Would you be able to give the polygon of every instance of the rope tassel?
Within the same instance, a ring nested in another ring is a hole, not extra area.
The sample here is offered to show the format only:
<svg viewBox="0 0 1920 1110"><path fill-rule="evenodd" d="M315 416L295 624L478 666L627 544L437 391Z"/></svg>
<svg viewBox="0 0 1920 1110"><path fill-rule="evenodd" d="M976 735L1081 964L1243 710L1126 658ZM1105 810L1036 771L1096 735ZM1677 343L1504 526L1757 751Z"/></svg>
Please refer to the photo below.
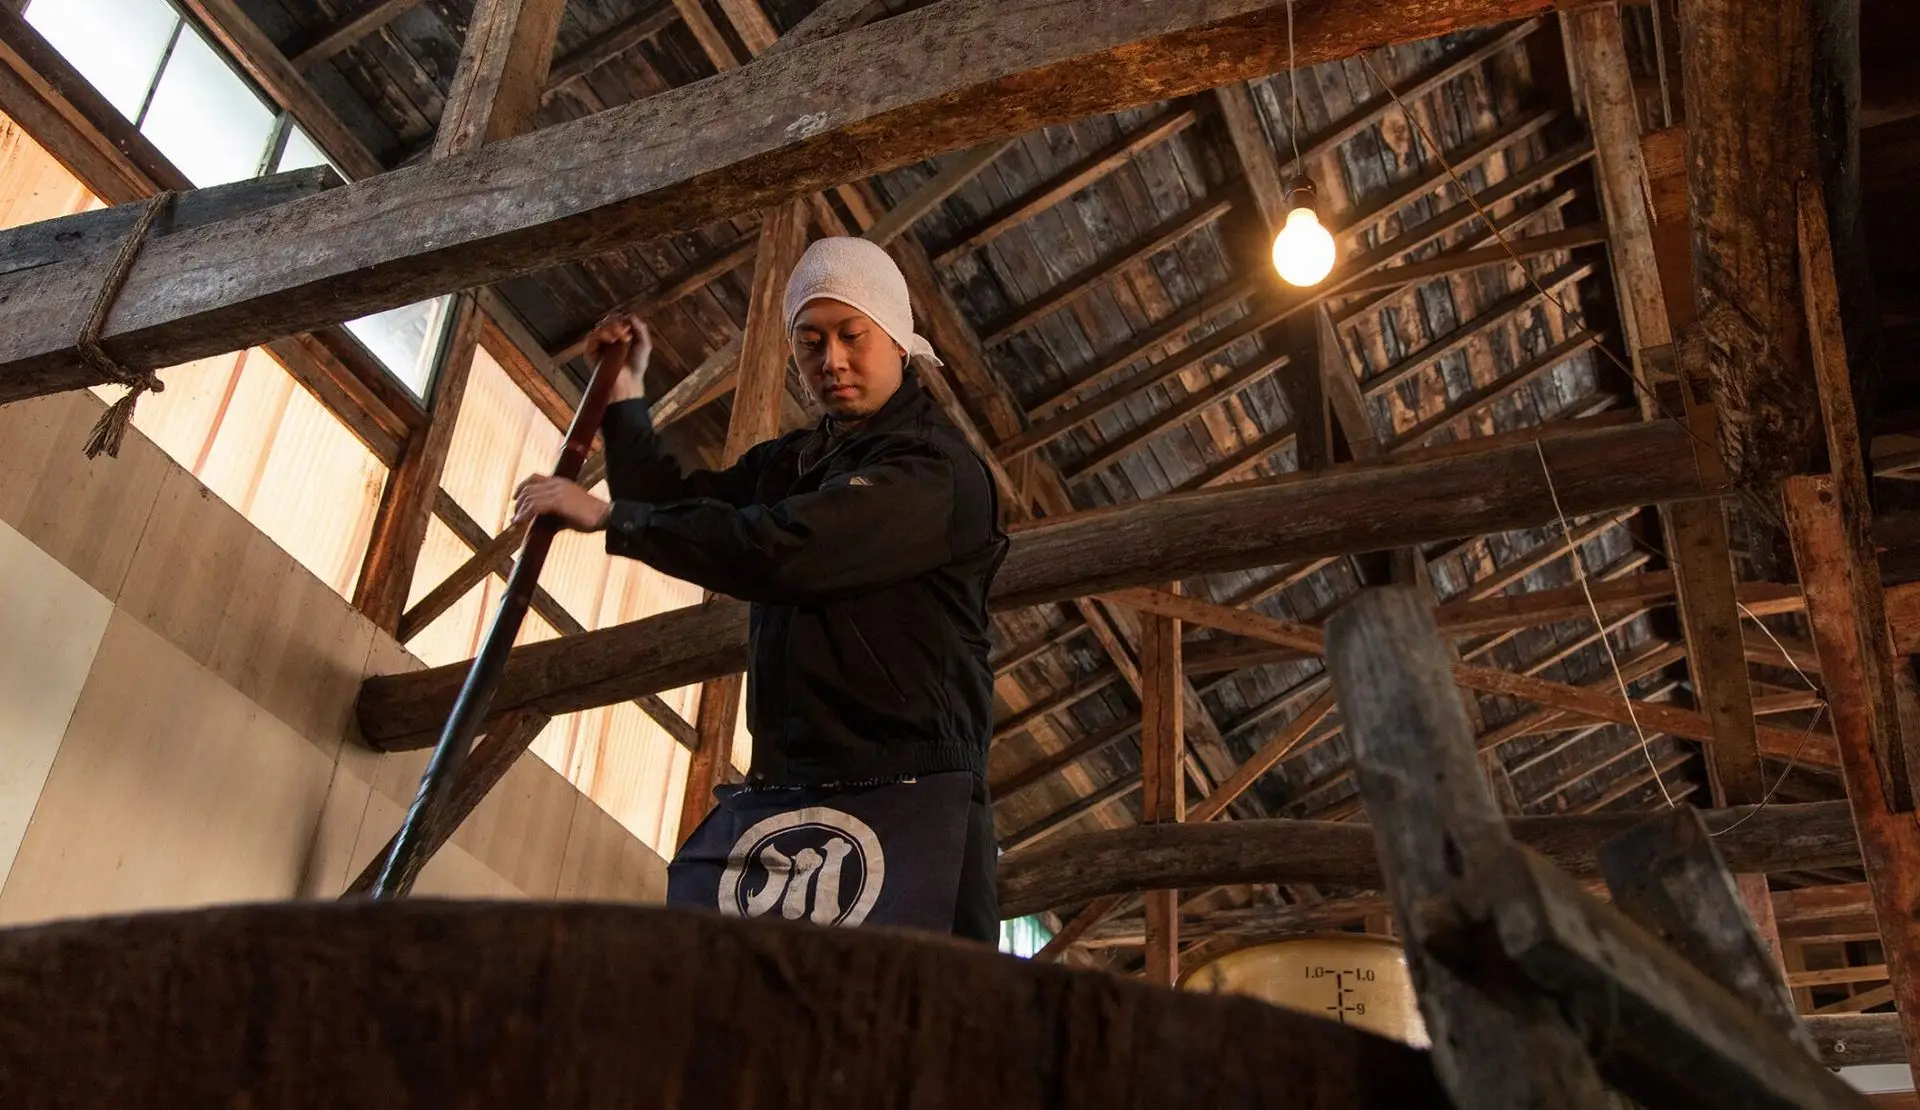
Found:
<svg viewBox="0 0 1920 1110"><path fill-rule="evenodd" d="M103 349L100 340L102 329L156 218L177 194L165 190L150 199L112 261L88 317L74 345L87 365L109 380L127 386L127 393L108 407L93 427L83 450L90 460L103 453L116 458L140 396L146 392L162 392L165 386L153 371L129 371Z"/></svg>
<svg viewBox="0 0 1920 1110"><path fill-rule="evenodd" d="M148 373L130 385L126 393L106 409L93 427L84 448L86 457L93 460L103 453L116 459L139 398L144 392L164 392L164 384L153 373Z"/></svg>

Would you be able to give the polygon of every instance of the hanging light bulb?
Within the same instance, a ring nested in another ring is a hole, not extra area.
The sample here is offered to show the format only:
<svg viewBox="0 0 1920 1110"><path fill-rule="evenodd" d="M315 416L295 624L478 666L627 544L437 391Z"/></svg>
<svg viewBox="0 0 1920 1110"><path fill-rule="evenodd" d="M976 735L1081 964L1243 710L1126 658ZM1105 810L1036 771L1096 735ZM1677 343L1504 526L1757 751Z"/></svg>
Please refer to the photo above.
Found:
<svg viewBox="0 0 1920 1110"><path fill-rule="evenodd" d="M1282 228L1274 242L1272 257L1275 268L1283 279L1293 285L1303 287L1316 285L1328 276L1336 259L1336 247L1331 235L1319 221L1315 205L1315 190L1311 179L1303 175L1290 180L1285 191L1289 210Z"/></svg>

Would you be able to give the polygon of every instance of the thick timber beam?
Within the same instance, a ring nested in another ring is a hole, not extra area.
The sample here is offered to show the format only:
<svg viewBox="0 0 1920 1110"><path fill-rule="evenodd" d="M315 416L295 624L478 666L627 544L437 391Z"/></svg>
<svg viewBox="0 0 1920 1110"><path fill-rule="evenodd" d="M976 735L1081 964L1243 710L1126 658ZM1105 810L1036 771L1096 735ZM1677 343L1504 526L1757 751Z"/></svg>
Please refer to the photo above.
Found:
<svg viewBox="0 0 1920 1110"><path fill-rule="evenodd" d="M1201 91L1281 67L1286 12L1263 0L1199 0L1145 6L1125 0L948 0L685 87L429 166L408 167L273 211L155 240L141 252L102 334L108 352L132 370L165 366L539 269L770 205L929 155L1054 123ZM77 260L35 271L30 293L17 277L0 280L0 402L99 383L74 345L105 263ZM1304 65L1539 12L1550 0L1437 0L1411 8L1390 0L1307 4L1296 20L1297 59Z"/></svg>
<svg viewBox="0 0 1920 1110"><path fill-rule="evenodd" d="M1217 571L1245 569L1531 527L1557 519L1532 441L1419 462L1336 467L1314 476L1290 476L1015 525L1010 555L996 578L991 604L1002 610ZM717 601L598 631L569 642L535 644L515 649L494 704L495 712L532 703L556 714L666 690L745 667L745 605ZM1575 515L1712 494L1701 487L1685 430L1663 421L1541 439L1563 507ZM359 707L364 734L376 747L419 746L443 716L464 674L464 664L368 680Z"/></svg>
<svg viewBox="0 0 1920 1110"><path fill-rule="evenodd" d="M1080 903L1106 895L1172 887L1195 889L1227 884L1295 882L1378 890L1382 877L1371 830L1361 822L1262 820L1225 823L1199 822L1105 830L1056 839L1045 845L1007 853L1000 862L999 881L1002 916L1012 917ZM1762 872L1858 866L1862 850L1846 803L1834 801L1709 810L1702 814L1718 848L1733 870ZM1595 854L1600 845L1643 820L1643 814L1610 813L1573 816L1519 817L1508 822L1515 837L1579 879L1600 877Z"/></svg>
<svg viewBox="0 0 1920 1110"><path fill-rule="evenodd" d="M999 610L1159 582L1208 571L1250 568L1538 526L1556 518L1532 443L1415 462L1337 468L1312 476L1290 476L1020 524L990 601ZM745 668L745 604L714 601L570 639L516 647L492 707L495 713L534 703L555 714L632 699ZM1541 440L1566 513L1608 513L1620 507L1707 495L1693 466L1692 441L1681 428L1659 421ZM361 696L361 727L375 747L418 747L439 723L465 673L465 664L370 679Z"/></svg>

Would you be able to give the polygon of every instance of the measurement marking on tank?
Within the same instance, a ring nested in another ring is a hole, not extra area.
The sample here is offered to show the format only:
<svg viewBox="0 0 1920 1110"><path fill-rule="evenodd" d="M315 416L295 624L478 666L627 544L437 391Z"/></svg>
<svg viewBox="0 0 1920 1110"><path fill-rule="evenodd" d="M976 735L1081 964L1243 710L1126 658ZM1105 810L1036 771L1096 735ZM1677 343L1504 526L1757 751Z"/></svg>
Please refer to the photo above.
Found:
<svg viewBox="0 0 1920 1110"><path fill-rule="evenodd" d="M1348 1024L1348 1014L1361 1018L1366 1015L1367 1003L1358 997L1361 983L1371 983L1375 981L1375 971L1365 968L1330 968L1323 965L1314 965L1303 968L1307 979L1324 979L1330 977L1334 980L1334 997L1332 1005L1325 1007L1327 1011L1332 1012L1341 1023Z"/></svg>

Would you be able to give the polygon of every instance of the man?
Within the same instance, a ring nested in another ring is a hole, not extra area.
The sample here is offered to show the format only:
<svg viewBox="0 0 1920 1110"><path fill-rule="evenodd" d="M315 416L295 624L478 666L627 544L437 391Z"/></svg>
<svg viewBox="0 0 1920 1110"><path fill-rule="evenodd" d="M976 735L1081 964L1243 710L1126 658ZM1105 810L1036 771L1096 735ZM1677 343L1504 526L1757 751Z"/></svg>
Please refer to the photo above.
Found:
<svg viewBox="0 0 1920 1110"><path fill-rule="evenodd" d="M984 778L994 707L986 596L1008 544L998 525L996 492L984 464L905 370L910 357L938 363L926 341L914 333L906 281L883 249L862 239L832 238L812 243L789 280L784 311L794 359L825 413L818 426L757 445L728 470L683 473L654 436L640 382L651 352L647 329L634 317L611 319L588 342L589 359L609 344L627 343L630 356L603 423L611 504L560 478L530 477L516 492L516 520L552 513L573 529L607 531L609 553L642 560L662 572L752 603L747 717L754 748L745 787L716 790L718 805L678 854L670 871L669 900L746 916L776 915L826 924L894 924L936 929L991 943L998 937L994 836Z"/></svg>

